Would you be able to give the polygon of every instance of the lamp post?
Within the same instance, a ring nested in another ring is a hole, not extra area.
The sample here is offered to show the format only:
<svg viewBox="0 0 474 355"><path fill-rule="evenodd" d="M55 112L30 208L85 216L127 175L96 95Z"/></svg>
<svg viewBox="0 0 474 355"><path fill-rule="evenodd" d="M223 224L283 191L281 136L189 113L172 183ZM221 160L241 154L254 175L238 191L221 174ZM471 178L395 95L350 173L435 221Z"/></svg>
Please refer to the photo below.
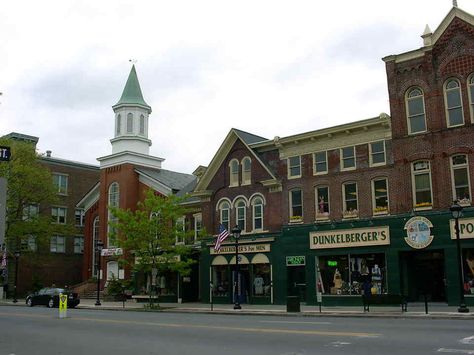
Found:
<svg viewBox="0 0 474 355"><path fill-rule="evenodd" d="M240 288L239 275L239 263L238 242L240 237L241 231L241 230L237 224L232 230L232 233L235 240L236 264L236 271L234 283L234 291L235 289L234 298L234 309L241 309L241 307L239 301L239 292Z"/></svg>
<svg viewBox="0 0 474 355"><path fill-rule="evenodd" d="M462 211L463 207L461 206L456 201L450 208L452 216L455 220L455 229L457 249L457 257L459 268L459 281L460 301L460 305L457 312L464 313L468 313L469 310L465 304L464 291L463 269L461 253L460 240L459 219L462 215Z"/></svg>
<svg viewBox="0 0 474 355"><path fill-rule="evenodd" d="M18 302L17 297L17 293L18 275L18 264L20 255L20 251L18 250L17 249L14 253L15 259L15 273L13 299L13 303L17 303Z"/></svg>
<svg viewBox="0 0 474 355"><path fill-rule="evenodd" d="M101 269L101 252L103 248L104 243L100 240L97 240L96 244L97 262L97 268L98 266L97 273L97 297L96 301L95 306L99 306L101 305L100 298L100 283L101 279L100 275Z"/></svg>

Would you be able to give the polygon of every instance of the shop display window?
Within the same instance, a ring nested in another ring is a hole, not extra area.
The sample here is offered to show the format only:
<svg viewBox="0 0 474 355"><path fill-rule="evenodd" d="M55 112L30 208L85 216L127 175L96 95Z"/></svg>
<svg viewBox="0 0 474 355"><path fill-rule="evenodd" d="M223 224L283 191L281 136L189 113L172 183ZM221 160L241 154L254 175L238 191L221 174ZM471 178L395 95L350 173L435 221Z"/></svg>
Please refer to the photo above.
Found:
<svg viewBox="0 0 474 355"><path fill-rule="evenodd" d="M213 292L213 296L222 297L229 296L229 290L230 286L228 269L228 265L218 265L212 267L212 280L214 285Z"/></svg>
<svg viewBox="0 0 474 355"><path fill-rule="evenodd" d="M326 295L351 295L374 294L381 294L386 293L386 272L385 253L367 254L355 255L355 254L331 256L323 256L319 257L319 268L318 283L320 291Z"/></svg>
<svg viewBox="0 0 474 355"><path fill-rule="evenodd" d="M253 291L253 297L270 297L271 281L270 264L253 264L253 286L252 284Z"/></svg>
<svg viewBox="0 0 474 355"><path fill-rule="evenodd" d="M161 296L167 296L176 295L178 277L176 273L171 271L166 271L157 276L157 281L156 279L158 289Z"/></svg>
<svg viewBox="0 0 474 355"><path fill-rule="evenodd" d="M463 265L464 290L465 295L474 295L474 249L464 249L462 253Z"/></svg>

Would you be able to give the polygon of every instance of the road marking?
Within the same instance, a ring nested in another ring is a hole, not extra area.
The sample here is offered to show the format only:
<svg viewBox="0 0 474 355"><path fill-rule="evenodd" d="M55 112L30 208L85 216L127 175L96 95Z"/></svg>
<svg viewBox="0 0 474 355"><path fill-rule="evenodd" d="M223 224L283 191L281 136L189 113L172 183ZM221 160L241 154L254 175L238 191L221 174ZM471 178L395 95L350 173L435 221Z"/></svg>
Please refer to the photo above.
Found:
<svg viewBox="0 0 474 355"><path fill-rule="evenodd" d="M236 327L224 326L214 326L194 324L162 323L158 322L136 321L103 319L76 316L67 318L68 321L85 321L101 323L118 324L155 326L160 327L183 328L189 328L215 330L248 332L253 333L275 333L284 334L307 335L334 336L361 337L377 337L381 334L372 333L331 331L301 330L283 329L261 328ZM0 315L10 316L14 315L23 317L42 318L55 318L48 315L42 315L18 313L0 313Z"/></svg>
<svg viewBox="0 0 474 355"><path fill-rule="evenodd" d="M474 350L460 349L449 349L441 348L437 350L437 352L450 353L467 354L474 354Z"/></svg>
<svg viewBox="0 0 474 355"><path fill-rule="evenodd" d="M325 325L332 324L329 322L312 322L294 321L258 321L261 323L273 323L290 324L318 324Z"/></svg>
<svg viewBox="0 0 474 355"><path fill-rule="evenodd" d="M465 344L474 344L474 336L469 336L471 337L467 337L460 340L460 343Z"/></svg>
<svg viewBox="0 0 474 355"><path fill-rule="evenodd" d="M329 344L332 346L337 347L341 347L345 345L349 345L352 344L348 342L336 341Z"/></svg>

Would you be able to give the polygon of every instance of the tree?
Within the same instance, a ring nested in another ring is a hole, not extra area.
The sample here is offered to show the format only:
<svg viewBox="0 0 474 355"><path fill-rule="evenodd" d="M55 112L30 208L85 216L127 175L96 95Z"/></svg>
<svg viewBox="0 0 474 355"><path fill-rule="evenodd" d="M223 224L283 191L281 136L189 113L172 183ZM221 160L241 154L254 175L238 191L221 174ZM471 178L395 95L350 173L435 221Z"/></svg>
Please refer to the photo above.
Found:
<svg viewBox="0 0 474 355"><path fill-rule="evenodd" d="M7 179L7 197L5 231L5 243L11 260L14 251L23 249L22 258L28 257L28 262L33 263L38 253L28 253L27 243L29 238L34 238L37 246L41 245L54 234L69 235L75 233L75 228L70 225L61 225L52 223L50 206L58 201L57 195L50 171L40 163L40 157L36 152L32 144L14 140L0 138L0 145L11 147L11 160L7 162L0 162L0 177ZM10 267L14 263L9 262Z"/></svg>
<svg viewBox="0 0 474 355"><path fill-rule="evenodd" d="M191 272L191 265L196 262L190 256L192 249L190 245L176 243L177 240L188 240L193 231L186 231L181 221L188 211L180 202L184 201L174 195L168 196L162 196L149 189L143 202L137 203L137 209L133 211L116 208L110 208L115 221L109 222L111 231L109 237L113 239L117 245L126 251L121 258L121 262L130 265L136 272L140 271L152 276L152 284L155 284L156 276L168 271L173 271L185 276ZM152 304L152 296L150 291L150 307Z"/></svg>

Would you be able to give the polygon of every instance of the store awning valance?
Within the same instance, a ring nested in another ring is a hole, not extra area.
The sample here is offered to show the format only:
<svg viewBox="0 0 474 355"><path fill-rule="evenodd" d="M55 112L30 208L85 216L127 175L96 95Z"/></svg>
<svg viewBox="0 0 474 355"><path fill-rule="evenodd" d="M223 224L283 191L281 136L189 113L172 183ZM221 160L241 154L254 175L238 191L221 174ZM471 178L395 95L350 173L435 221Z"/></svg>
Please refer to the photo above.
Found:
<svg viewBox="0 0 474 355"><path fill-rule="evenodd" d="M265 254L259 253L252 258L252 264L268 264L270 263L268 258Z"/></svg>
<svg viewBox="0 0 474 355"><path fill-rule="evenodd" d="M243 255L239 255L239 264L249 264L249 261L247 257ZM231 265L235 265L236 260L234 256L229 263Z"/></svg>
<svg viewBox="0 0 474 355"><path fill-rule="evenodd" d="M225 257L221 255L219 256L217 256L213 259L212 264L213 266L222 265L227 265L228 263ZM235 263L235 258L234 261Z"/></svg>

